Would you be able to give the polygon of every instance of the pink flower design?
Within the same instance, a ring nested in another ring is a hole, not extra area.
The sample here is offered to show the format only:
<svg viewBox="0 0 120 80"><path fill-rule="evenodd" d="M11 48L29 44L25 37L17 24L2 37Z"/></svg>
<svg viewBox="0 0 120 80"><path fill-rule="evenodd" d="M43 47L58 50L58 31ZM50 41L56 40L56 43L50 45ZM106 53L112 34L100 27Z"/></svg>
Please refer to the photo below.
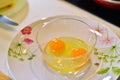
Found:
<svg viewBox="0 0 120 80"><path fill-rule="evenodd" d="M113 44L114 40L115 40L114 37L108 37L101 39L103 45L109 45Z"/></svg>
<svg viewBox="0 0 120 80"><path fill-rule="evenodd" d="M31 34L32 28L29 26L28 26L23 29L21 31L23 35L28 34L28 35Z"/></svg>
<svg viewBox="0 0 120 80"><path fill-rule="evenodd" d="M101 28L97 27L99 28L95 28L95 32L96 31L101 34L105 33L104 32L104 30L105 29Z"/></svg>
<svg viewBox="0 0 120 80"><path fill-rule="evenodd" d="M34 41L33 40L29 38L26 38L22 41L29 45L30 43L31 45Z"/></svg>

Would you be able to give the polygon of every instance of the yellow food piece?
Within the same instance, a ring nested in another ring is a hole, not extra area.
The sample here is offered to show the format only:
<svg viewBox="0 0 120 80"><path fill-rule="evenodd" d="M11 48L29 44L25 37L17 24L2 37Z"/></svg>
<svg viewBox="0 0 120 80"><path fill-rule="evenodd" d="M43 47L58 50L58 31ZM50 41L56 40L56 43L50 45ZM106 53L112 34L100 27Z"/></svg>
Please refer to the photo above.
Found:
<svg viewBox="0 0 120 80"><path fill-rule="evenodd" d="M49 45L52 51L55 52L60 52L64 50L65 48L65 44L62 40L56 39L52 40L49 42Z"/></svg>
<svg viewBox="0 0 120 80"><path fill-rule="evenodd" d="M87 51L83 48L75 48L72 52L72 57L75 57L80 56L86 53Z"/></svg>

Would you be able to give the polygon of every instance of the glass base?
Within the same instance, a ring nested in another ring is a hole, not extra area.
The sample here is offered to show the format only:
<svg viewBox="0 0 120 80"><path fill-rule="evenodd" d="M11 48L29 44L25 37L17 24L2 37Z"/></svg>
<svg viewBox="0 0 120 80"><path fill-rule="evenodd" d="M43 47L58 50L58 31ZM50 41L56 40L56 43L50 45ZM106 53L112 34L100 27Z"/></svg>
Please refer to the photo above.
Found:
<svg viewBox="0 0 120 80"><path fill-rule="evenodd" d="M87 73L89 70L91 66L92 65L91 60L88 60L85 64L80 67L79 66L79 70L75 72L64 73L60 73L56 71L50 67L49 68L49 64L48 66L45 61L43 61L45 68L50 72L56 75L60 75L66 79L64 80L78 80L82 78L86 73L87 75Z"/></svg>
<svg viewBox="0 0 120 80"><path fill-rule="evenodd" d="M98 67L96 67L92 61L93 60L89 60L89 62L86 66L86 68L85 66L82 70L74 72L75 73L67 74L62 74L62 75L59 73L55 71L46 65L46 64L42 58L38 56L39 57L37 57L32 61L31 61L29 65L30 65L30 68L34 76L39 80L88 80L90 76L90 79L96 71Z"/></svg>

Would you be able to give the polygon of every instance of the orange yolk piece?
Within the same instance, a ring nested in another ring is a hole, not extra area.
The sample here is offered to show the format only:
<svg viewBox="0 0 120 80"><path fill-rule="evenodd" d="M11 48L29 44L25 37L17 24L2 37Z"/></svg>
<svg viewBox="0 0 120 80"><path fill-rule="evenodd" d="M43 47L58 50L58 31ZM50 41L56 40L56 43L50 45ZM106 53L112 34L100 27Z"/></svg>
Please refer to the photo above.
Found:
<svg viewBox="0 0 120 80"><path fill-rule="evenodd" d="M72 51L72 57L75 57L80 56L86 53L87 51L85 49L81 48L77 48L73 50Z"/></svg>
<svg viewBox="0 0 120 80"><path fill-rule="evenodd" d="M52 40L49 42L49 45L52 51L56 52L60 52L64 50L65 48L65 44L62 40L56 39Z"/></svg>

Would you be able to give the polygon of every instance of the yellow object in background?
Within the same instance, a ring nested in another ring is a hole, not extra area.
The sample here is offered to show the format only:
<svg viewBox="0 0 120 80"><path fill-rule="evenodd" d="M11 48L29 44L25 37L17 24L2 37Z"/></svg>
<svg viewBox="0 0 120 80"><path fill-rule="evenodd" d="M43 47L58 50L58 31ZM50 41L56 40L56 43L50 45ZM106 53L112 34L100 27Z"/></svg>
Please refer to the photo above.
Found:
<svg viewBox="0 0 120 80"><path fill-rule="evenodd" d="M5 73L0 72L0 80L13 80L11 78L4 74Z"/></svg>
<svg viewBox="0 0 120 80"><path fill-rule="evenodd" d="M3 7L11 6L13 2L13 0L0 0L0 8L5 8Z"/></svg>

